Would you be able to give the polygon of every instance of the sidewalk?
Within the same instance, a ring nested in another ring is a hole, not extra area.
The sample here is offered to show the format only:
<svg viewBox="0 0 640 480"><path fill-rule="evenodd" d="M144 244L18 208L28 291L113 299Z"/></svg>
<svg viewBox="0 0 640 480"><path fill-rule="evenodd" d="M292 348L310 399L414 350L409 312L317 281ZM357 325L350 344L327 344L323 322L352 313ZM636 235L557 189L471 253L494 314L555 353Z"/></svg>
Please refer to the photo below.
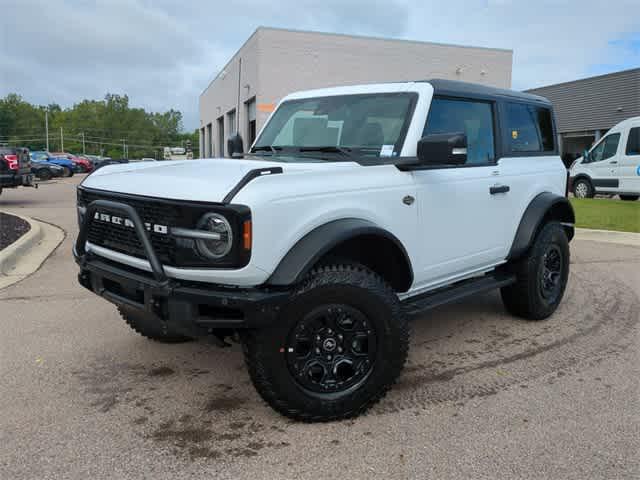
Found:
<svg viewBox="0 0 640 480"><path fill-rule="evenodd" d="M620 244L640 247L640 233L623 232L603 230L576 228L575 239Z"/></svg>

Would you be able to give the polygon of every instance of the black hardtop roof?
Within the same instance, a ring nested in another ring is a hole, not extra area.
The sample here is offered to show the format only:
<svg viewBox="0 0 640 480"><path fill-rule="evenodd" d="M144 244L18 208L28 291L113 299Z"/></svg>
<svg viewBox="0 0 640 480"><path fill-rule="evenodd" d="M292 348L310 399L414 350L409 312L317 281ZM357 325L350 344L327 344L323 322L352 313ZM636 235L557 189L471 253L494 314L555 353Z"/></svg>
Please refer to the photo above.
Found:
<svg viewBox="0 0 640 480"><path fill-rule="evenodd" d="M471 96L489 98L500 98L506 100L512 100L540 105L551 106L551 102L545 98L537 95L512 90L504 89L466 82L451 80L439 79L421 80L432 85L436 95L451 96Z"/></svg>

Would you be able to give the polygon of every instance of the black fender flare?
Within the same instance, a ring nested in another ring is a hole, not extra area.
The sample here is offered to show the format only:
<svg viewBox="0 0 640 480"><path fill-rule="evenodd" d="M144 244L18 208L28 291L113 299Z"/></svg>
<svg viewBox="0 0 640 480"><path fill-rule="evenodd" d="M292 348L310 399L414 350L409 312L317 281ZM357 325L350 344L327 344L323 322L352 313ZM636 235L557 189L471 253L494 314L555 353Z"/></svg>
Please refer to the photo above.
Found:
<svg viewBox="0 0 640 480"><path fill-rule="evenodd" d="M527 251L532 244L543 222L548 219L552 219L562 223L568 231L568 239L572 240L575 221L575 216L573 208L567 198L550 192L545 192L539 194L530 202L523 215L518 228L508 256L508 260L515 259L519 257Z"/></svg>
<svg viewBox="0 0 640 480"><path fill-rule="evenodd" d="M397 246L402 253L409 269L410 279L409 286L413 281L413 272L409 255L400 241L395 235L367 220L355 218L346 218L328 222L316 228L297 241L282 259L274 271L266 282L267 285L276 286L288 286L299 282L320 259L333 248L345 241L363 235L373 235L380 236L390 241Z"/></svg>

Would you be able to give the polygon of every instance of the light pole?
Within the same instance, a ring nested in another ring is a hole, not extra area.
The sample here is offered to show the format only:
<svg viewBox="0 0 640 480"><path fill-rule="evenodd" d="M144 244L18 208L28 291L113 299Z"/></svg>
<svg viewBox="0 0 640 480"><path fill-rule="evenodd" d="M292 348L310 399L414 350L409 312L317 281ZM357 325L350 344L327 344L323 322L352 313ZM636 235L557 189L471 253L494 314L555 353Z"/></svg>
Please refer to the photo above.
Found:
<svg viewBox="0 0 640 480"><path fill-rule="evenodd" d="M49 143L48 124L48 107L46 107L45 110L45 127L46 143L46 147L47 153L49 150Z"/></svg>

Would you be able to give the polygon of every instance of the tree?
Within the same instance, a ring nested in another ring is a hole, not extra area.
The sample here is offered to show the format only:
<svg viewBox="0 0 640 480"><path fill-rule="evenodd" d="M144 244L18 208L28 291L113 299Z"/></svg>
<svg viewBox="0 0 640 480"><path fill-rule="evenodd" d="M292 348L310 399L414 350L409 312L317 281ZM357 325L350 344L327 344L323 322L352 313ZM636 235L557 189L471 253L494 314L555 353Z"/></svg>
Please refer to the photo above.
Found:
<svg viewBox="0 0 640 480"><path fill-rule="evenodd" d="M182 113L173 109L163 112L148 112L141 108L131 108L128 95L107 93L103 100L83 100L69 108L63 110L57 103L52 103L47 106L37 106L24 101L18 94L10 94L0 100L0 143L14 144L40 150L45 148L45 110L48 110L50 145L51 151L58 151L62 149L60 133L62 127L64 138L64 150L76 153L83 152L83 139L86 152L120 158L125 154L123 143L127 145L128 157L133 158L162 156L162 149L166 146L182 145L187 139L191 140L193 148L197 150L198 143L197 134L183 132Z"/></svg>

